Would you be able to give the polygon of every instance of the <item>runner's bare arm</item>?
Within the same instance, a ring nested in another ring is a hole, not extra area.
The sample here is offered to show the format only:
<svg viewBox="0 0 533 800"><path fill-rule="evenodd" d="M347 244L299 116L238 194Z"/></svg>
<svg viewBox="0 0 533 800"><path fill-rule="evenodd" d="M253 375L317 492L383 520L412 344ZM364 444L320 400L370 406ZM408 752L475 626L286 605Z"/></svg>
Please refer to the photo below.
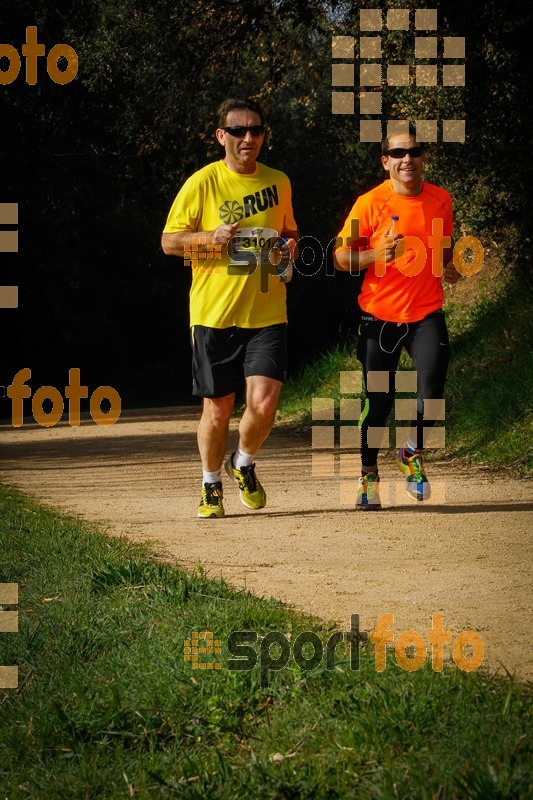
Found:
<svg viewBox="0 0 533 800"><path fill-rule="evenodd" d="M213 231L180 231L173 233L162 233L161 244L163 251L166 255L173 255L183 257L185 249L191 247L193 240L193 236L197 242L199 237L206 237L212 239L214 244L226 245L233 237L240 224L236 222L231 225L224 224L219 226Z"/></svg>
<svg viewBox="0 0 533 800"><path fill-rule="evenodd" d="M360 270L368 268L375 260L374 250L370 249L365 251L356 251L349 249L345 249L334 252L334 256L335 266L338 271L351 271L351 269L358 267Z"/></svg>
<svg viewBox="0 0 533 800"><path fill-rule="evenodd" d="M394 237L385 235L381 240L382 246L377 254L376 248L371 248L364 250L341 249L334 252L335 268L340 271L350 271L354 269L364 270L375 263L377 256L381 262L389 263L395 259L396 255L396 248L403 237L402 234L395 234Z"/></svg>
<svg viewBox="0 0 533 800"><path fill-rule="evenodd" d="M287 245L291 251L293 261L297 259L299 254L298 246L299 234L298 230L282 230L281 237L287 239Z"/></svg>
<svg viewBox="0 0 533 800"><path fill-rule="evenodd" d="M453 261L453 247L443 249L443 261L444 265L443 274L443 278L446 283L453 285L459 280L460 274L455 267Z"/></svg>

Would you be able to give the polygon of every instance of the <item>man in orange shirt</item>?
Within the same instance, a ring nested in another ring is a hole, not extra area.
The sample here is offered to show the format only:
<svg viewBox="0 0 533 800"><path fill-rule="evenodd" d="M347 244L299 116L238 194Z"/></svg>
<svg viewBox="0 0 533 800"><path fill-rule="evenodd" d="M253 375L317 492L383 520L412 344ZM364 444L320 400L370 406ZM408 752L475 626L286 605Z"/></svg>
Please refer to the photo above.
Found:
<svg viewBox="0 0 533 800"><path fill-rule="evenodd" d="M366 270L359 301L362 313L357 355L363 366L366 399L360 422L362 463L356 505L359 510L376 510L381 508L377 459L379 450L368 437L368 429L384 428L394 400L396 371L403 346L413 360L417 375L417 418L411 422L410 436L397 454L396 463L405 475L408 493L419 501L430 496L430 485L424 469L421 453L424 446L424 431L436 424L432 414L439 404L427 404L428 400L442 400L449 355L449 340L442 305L444 295L441 278L454 285L459 276L451 260L453 227L451 197L445 190L423 181L425 150L423 143L417 142L415 129L410 125L408 135L401 133L392 134L382 142L382 165L389 175L387 180L357 199L339 235L343 244L335 250L336 269L348 271ZM372 373L389 373L376 382ZM425 403L429 411L424 415Z"/></svg>

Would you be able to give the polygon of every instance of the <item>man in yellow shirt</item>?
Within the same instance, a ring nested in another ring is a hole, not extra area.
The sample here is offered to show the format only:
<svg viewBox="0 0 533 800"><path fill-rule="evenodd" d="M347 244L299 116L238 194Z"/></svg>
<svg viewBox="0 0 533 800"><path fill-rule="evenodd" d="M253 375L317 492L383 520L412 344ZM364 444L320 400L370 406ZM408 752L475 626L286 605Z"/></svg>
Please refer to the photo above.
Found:
<svg viewBox="0 0 533 800"><path fill-rule="evenodd" d="M216 137L225 152L223 159L200 169L185 182L172 205L162 236L162 249L168 255L182 256L200 245L209 257L194 267L190 296L190 317L193 358L193 394L203 397L203 408L198 430L198 445L203 468L202 494L197 516L204 518L224 516L221 470L227 445L229 424L233 410L236 390L244 375L246 387L246 407L240 421L238 449L226 460L224 467L230 478L239 485L241 502L249 509L260 509L266 505L266 494L255 473L254 455L272 430L281 387L285 379L287 323L285 281L290 278L298 233L293 213L290 182L285 174L256 162L264 140L265 123L263 109L253 100L228 99L219 107Z"/></svg>

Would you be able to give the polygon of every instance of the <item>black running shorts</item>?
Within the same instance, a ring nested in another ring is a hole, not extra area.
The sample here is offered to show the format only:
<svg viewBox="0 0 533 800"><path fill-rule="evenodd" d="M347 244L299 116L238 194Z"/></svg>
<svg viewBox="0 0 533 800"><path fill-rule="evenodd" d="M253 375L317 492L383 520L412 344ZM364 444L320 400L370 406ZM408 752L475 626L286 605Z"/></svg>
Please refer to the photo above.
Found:
<svg viewBox="0 0 533 800"><path fill-rule="evenodd" d="M287 323L282 323L260 328L251 329L234 327L220 329L196 325L191 328L193 388L193 394L200 397L217 398L234 393L242 384L243 376L261 375L284 382L286 378L287 360Z"/></svg>

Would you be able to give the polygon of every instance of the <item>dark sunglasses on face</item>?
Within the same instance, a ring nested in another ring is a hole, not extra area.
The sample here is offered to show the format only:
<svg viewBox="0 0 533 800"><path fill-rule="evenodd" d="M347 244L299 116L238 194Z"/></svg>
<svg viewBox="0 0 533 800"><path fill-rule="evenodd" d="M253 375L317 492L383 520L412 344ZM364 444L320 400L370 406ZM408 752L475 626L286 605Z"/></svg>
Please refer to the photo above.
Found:
<svg viewBox="0 0 533 800"><path fill-rule="evenodd" d="M264 134L266 128L262 125L255 125L253 126L234 126L224 127L223 130L228 133L232 136L237 137L244 137L249 130L253 137L258 137Z"/></svg>
<svg viewBox="0 0 533 800"><path fill-rule="evenodd" d="M394 148L387 151L384 155L399 159L404 158L408 154L413 158L417 158L422 156L423 152L423 148L419 146L417 146L410 148Z"/></svg>

